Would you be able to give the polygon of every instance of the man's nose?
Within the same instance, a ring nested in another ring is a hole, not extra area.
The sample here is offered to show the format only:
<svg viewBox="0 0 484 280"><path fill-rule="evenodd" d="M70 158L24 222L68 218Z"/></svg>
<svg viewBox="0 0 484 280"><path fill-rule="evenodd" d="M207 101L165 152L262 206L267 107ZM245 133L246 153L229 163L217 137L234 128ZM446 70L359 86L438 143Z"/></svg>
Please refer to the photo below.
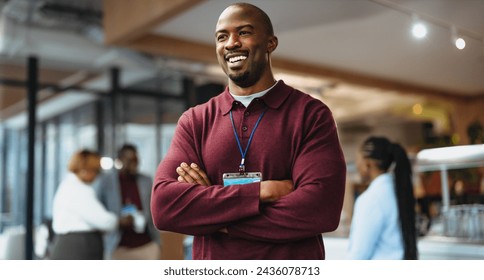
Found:
<svg viewBox="0 0 484 280"><path fill-rule="evenodd" d="M233 35L228 38L228 39L225 46L226 49L232 49L237 48L241 46L241 43L238 36L234 35Z"/></svg>

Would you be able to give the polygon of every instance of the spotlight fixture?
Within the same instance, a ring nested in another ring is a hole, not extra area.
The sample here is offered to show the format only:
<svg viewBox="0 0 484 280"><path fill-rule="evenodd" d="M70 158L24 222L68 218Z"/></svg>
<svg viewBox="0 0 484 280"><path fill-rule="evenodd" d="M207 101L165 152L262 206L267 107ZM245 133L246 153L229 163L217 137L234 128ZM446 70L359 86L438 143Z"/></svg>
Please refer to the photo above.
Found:
<svg viewBox="0 0 484 280"><path fill-rule="evenodd" d="M420 39L425 38L427 34L427 27L419 19L416 15L413 15L413 21L414 23L412 27L412 33L415 38Z"/></svg>
<svg viewBox="0 0 484 280"><path fill-rule="evenodd" d="M429 30L428 30L426 25L429 24L443 28L451 31L451 39L452 43L457 49L462 50L466 47L467 43L464 37L472 42L477 41L481 46L484 52L484 36L474 30L471 30L462 26L454 26L454 24L443 18L437 18L427 14L418 14L416 10L410 8L398 2L404 2L406 1L390 0L367 0L385 7L402 13L411 17L412 26L410 31L415 38L420 40L426 37Z"/></svg>
<svg viewBox="0 0 484 280"><path fill-rule="evenodd" d="M461 50L465 48L466 44L465 40L461 37L458 36L458 33L456 27L452 25L451 28L451 36L452 40L455 45L457 49Z"/></svg>
<svg viewBox="0 0 484 280"><path fill-rule="evenodd" d="M458 49L461 50L465 48L466 44L465 40L462 38L457 38L459 39L455 40L455 44Z"/></svg>

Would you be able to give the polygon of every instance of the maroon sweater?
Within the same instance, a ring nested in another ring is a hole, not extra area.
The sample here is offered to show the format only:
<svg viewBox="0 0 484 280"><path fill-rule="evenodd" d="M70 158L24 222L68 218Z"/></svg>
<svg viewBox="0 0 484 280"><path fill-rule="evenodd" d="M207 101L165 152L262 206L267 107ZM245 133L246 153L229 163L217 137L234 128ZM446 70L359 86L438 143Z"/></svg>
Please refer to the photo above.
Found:
<svg viewBox="0 0 484 280"><path fill-rule="evenodd" d="M334 120L328 107L321 102L279 81L277 85L261 98L255 99L246 109L241 103L234 100L227 89L206 103L189 109L180 118L168 153L158 167L154 182L151 206L155 226L162 230L194 235L193 259L324 259L325 254L321 233L335 230L339 223L345 187L346 167ZM231 109L243 150L261 112L268 107L255 133L245 159L246 171L261 171L264 180L274 180L293 179L296 190L273 203L259 204L259 183L223 187L222 174L228 172L237 172L241 159L229 115ZM206 172L213 185L208 187L200 185L177 182L176 168L181 162L198 163ZM228 234L218 231L227 227Z"/></svg>

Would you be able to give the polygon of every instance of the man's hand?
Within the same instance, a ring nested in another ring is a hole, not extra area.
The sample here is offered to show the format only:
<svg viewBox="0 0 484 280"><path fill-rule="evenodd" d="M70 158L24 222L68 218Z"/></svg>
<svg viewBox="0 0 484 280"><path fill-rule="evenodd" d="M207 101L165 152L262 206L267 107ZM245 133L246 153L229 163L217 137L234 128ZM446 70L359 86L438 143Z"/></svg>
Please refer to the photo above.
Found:
<svg viewBox="0 0 484 280"><path fill-rule="evenodd" d="M192 162L189 166L187 163L183 162L179 167L177 167L176 171L179 176L178 177L178 181L181 182L191 183L195 183L207 186L210 186L211 184L210 180L209 180L207 175L204 170L200 169L200 168L197 164L193 163Z"/></svg>
<svg viewBox="0 0 484 280"><path fill-rule="evenodd" d="M294 190L294 185L292 180L270 180L266 181L262 181L260 184L260 202L273 202L290 193Z"/></svg>
<svg viewBox="0 0 484 280"><path fill-rule="evenodd" d="M262 181L260 184L260 202L273 202L290 193L294 190L294 185L292 180L270 180L266 181ZM177 174L179 175L177 179L180 182L202 184L200 185L210 186L212 185L205 171L201 169L197 164L193 163L189 165L183 161L176 170Z"/></svg>

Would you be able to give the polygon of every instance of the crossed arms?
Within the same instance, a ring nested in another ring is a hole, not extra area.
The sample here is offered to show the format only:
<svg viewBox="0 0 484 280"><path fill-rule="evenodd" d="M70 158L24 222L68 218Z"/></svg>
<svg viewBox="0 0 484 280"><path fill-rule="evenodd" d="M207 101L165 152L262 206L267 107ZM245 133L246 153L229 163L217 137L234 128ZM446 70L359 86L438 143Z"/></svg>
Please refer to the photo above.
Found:
<svg viewBox="0 0 484 280"><path fill-rule="evenodd" d="M284 196L288 194L294 190L294 183L290 180L268 180L260 182L260 189L259 198L261 203L268 202L273 202ZM212 185L205 171L200 168L196 163L192 163L189 165L184 162L176 169L177 174L179 175L177 179L179 183L180 182L185 183L198 184L206 186L210 186Z"/></svg>
<svg viewBox="0 0 484 280"><path fill-rule="evenodd" d="M212 184L206 171L200 168L197 147L199 143L194 142L193 125L181 118L169 153L159 167L155 179L152 198L152 206L153 221L158 229L193 235L204 235L223 231L234 237L269 242L288 242L316 236L321 233L334 230L338 227L342 205L346 172L344 160L331 116L323 113L318 117L325 120L315 120L313 127L307 134L307 140L298 151L298 155L292 164L292 180L272 180L227 187ZM182 166L181 162L190 163Z"/></svg>

